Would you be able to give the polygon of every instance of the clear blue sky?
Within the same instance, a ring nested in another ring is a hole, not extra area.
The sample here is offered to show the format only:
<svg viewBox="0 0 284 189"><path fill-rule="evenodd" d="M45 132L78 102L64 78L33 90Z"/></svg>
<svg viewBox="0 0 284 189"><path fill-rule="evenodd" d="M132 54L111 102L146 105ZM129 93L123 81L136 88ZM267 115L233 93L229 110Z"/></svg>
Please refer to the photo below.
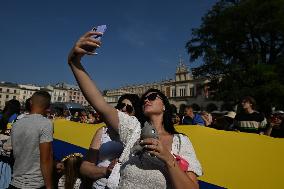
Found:
<svg viewBox="0 0 284 189"><path fill-rule="evenodd" d="M89 73L101 89L115 88L129 84L146 83L174 77L179 55L183 57L186 63L189 63L189 57L184 46L191 35L191 29L199 26L203 16L217 0L178 0L174 1L168 0L99 0L85 1L65 0L35 1L12 0L0 2L0 63L1 67L0 80L21 83L30 83L42 85L51 83L64 82L75 84L75 80L66 62L68 53L75 41L83 34L94 26L102 24L106 24L108 28L102 40L103 44L98 53L100 55L84 58L83 61ZM200 62L190 63L191 67L196 67Z"/></svg>

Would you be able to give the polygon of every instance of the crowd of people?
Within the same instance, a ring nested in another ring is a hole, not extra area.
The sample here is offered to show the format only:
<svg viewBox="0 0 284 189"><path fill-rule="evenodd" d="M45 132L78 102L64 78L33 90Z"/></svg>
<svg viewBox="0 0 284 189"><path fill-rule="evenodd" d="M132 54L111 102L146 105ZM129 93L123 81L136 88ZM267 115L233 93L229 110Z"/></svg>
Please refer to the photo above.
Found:
<svg viewBox="0 0 284 189"><path fill-rule="evenodd" d="M56 119L64 119L72 121L81 123L94 124L102 123L103 122L102 117L98 113L93 110L85 110L77 111L72 114L69 110L65 110L62 112L56 111L49 109L47 115L48 118L51 119L55 120Z"/></svg>
<svg viewBox="0 0 284 189"><path fill-rule="evenodd" d="M283 123L284 115L284 111L277 111L273 112L267 116L261 113L256 110L256 102L254 98L250 96L247 96L242 98L240 105L237 111L227 111L225 114L213 112L211 113L204 111L199 112L195 111L193 107L189 105L184 107L184 113L180 115L176 114L173 115L173 122L177 125L197 125L209 127L214 128L219 130L236 131L251 133L262 134L274 137L284 138L284 121Z"/></svg>
<svg viewBox="0 0 284 189"><path fill-rule="evenodd" d="M91 79L81 63L82 57L87 54L91 55L102 44L91 36L101 34L96 32L88 32L77 41L69 54L68 63L78 83L86 98L100 117L97 119L94 113L78 112L73 115L67 114L54 116L49 110L51 97L46 91L36 91L31 98L27 100L24 111L20 112L20 103L16 100L9 100L0 115L0 159L0 188L8 188L12 189L23 188L61 188L71 189L76 188L95 188L99 189L112 188L199 188L198 179L203 173L202 169L190 140L187 136L177 131L175 125L197 125L232 131L237 131L270 135L279 137L283 136L283 114L277 114L266 117L255 110L256 102L252 97L244 97L241 102L242 110L235 112L231 111L219 117L206 111L196 112L192 106L186 106L182 115L173 112L167 97L160 91L156 89L149 89L140 97L134 94L124 94L119 99L117 104L114 108L106 102L95 84ZM60 160L55 160L53 156L52 144L53 138L53 126L52 119L62 118L72 121L92 124L104 121L106 125L96 131L86 154L74 153L67 156ZM8 123L12 123L12 129L8 128Z"/></svg>

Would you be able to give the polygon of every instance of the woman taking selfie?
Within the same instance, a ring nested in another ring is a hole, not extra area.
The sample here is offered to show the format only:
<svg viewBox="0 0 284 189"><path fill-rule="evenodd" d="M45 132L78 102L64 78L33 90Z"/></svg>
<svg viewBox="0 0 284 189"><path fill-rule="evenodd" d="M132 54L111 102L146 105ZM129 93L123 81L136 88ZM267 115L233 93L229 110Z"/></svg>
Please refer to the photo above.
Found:
<svg viewBox="0 0 284 189"><path fill-rule="evenodd" d="M88 32L79 39L74 46L71 51L68 58L68 63L85 97L94 108L98 112L103 116L107 125L112 127L118 134L124 146L124 150L119 159L120 171L121 176L119 183L119 188L175 188L199 188L197 177L202 174L201 166L196 157L194 150L190 141L185 135L179 134L175 131L172 121L171 107L167 98L163 93L156 89L150 89L143 95L141 100L142 116L141 122L135 117L129 115L117 110L106 102L100 92L83 67L81 63L81 58L86 54L90 55L95 54L94 49L99 48L102 43L91 36L96 35L101 35L101 33L95 32ZM149 124L153 126L157 132L159 138L148 138L142 141L140 139L141 129L144 125ZM143 153L139 155L133 154L133 147L138 144L143 146ZM190 166L184 166L174 157L180 157Z"/></svg>

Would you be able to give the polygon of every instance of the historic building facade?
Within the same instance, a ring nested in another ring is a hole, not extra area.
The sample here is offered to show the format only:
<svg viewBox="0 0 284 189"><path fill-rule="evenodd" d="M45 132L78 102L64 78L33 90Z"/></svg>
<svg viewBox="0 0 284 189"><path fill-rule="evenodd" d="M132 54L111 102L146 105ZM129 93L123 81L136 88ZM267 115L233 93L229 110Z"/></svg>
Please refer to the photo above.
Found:
<svg viewBox="0 0 284 189"><path fill-rule="evenodd" d="M24 105L26 100L31 97L34 93L35 92L41 90L47 91L51 96L51 102L74 102L79 103L84 106L88 106L89 104L86 100L81 91L79 87L75 85L71 85L63 83L59 83L55 85L47 85L46 87L42 87L31 84L18 84L7 82L0 82L0 109L3 109L5 107L5 103L10 100L13 99L19 100L18 101L22 104L20 105Z"/></svg>
<svg viewBox="0 0 284 189"><path fill-rule="evenodd" d="M168 98L171 104L175 105L179 111L181 106L186 105L192 105L194 104L205 110L208 105L212 104L216 105L219 109L222 103L223 102L219 102L210 100L210 95L208 91L208 85L207 87L208 80L203 78L193 78L192 74L188 68L180 58L175 74L175 78L169 80L158 82L138 85L134 85L122 87L118 89L114 89L105 91L104 96L106 101L114 106L117 103L118 99L122 94L129 93L134 93L140 96L150 88L155 88L161 90Z"/></svg>
<svg viewBox="0 0 284 189"><path fill-rule="evenodd" d="M83 94L79 88L79 87L75 88L69 88L68 91L68 102L74 102L82 104L84 106L88 106L89 104L83 95Z"/></svg>
<svg viewBox="0 0 284 189"><path fill-rule="evenodd" d="M20 94L18 99L16 100L18 100L22 103L20 104L24 104L26 100L30 98L33 94L35 92L41 89L39 88L41 87L31 84L19 84L18 87L19 85L19 89L20 93L19 91Z"/></svg>
<svg viewBox="0 0 284 189"><path fill-rule="evenodd" d="M5 105L6 101L8 101L12 99L19 99L20 93L20 89L18 85L13 83L3 82L1 82L0 85L0 108L3 109Z"/></svg>
<svg viewBox="0 0 284 189"><path fill-rule="evenodd" d="M171 104L175 105L178 111L182 105L193 105L198 106L205 111L209 105L213 105L220 109L222 102L218 102L210 100L210 95L208 91L208 85L207 87L208 80L203 78L193 78L193 77L188 67L184 64L182 60L180 59L176 70L174 79L166 80L160 82L156 82L136 85L131 85L122 87L117 89L106 90L102 93L105 99L111 105L115 106L119 98L123 94L128 93L132 93L137 94L140 96L148 90L148 89L153 88L158 89L164 93L168 98ZM41 87L33 85L25 85L0 82L0 109L3 109L5 105L5 102L11 99L17 99L23 104L25 100L32 96L33 93L38 90L44 90L48 91L51 95L52 99L50 100L53 102L74 102L82 104L84 106L89 106L89 103L87 102L80 89L77 85L71 85L64 83L59 83L55 85L49 85L45 87Z"/></svg>
<svg viewBox="0 0 284 189"><path fill-rule="evenodd" d="M57 94L61 95L61 97L59 100L57 95L57 99L56 102L73 102L78 103L84 106L88 106L89 104L83 95L83 94L80 89L77 85L72 85L64 83L58 83L55 85L54 92L58 91L57 92ZM56 96L56 94L53 95Z"/></svg>

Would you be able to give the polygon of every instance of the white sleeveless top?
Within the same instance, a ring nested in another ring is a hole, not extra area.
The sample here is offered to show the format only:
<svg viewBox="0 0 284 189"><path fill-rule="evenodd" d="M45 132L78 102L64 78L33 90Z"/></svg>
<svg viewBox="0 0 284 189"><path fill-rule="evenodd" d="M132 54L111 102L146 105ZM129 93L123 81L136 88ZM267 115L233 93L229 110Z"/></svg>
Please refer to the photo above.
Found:
<svg viewBox="0 0 284 189"><path fill-rule="evenodd" d="M111 139L107 132L108 127L103 127L103 130L101 138L101 145L99 149L99 156L97 164L98 167L108 167L112 160L120 157L121 154L123 150L123 144L120 142L111 140ZM103 178L96 180L93 184L93 188L98 189L103 189L106 187L108 180L107 178Z"/></svg>

